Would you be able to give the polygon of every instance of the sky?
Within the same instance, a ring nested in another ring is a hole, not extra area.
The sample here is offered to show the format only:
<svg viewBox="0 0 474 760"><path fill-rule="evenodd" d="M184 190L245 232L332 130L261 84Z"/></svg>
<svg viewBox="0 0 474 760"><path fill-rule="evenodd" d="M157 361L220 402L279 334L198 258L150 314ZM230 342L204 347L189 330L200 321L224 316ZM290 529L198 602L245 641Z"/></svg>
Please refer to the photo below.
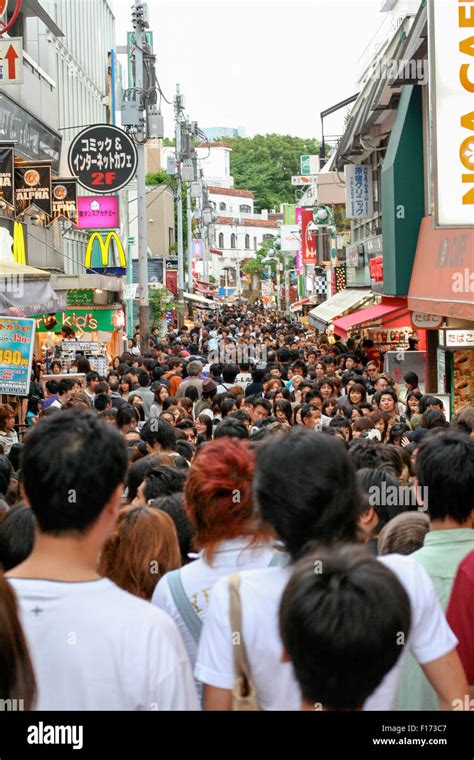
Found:
<svg viewBox="0 0 474 760"><path fill-rule="evenodd" d="M357 92L357 79L363 64L362 55L374 50L376 32L388 19L380 12L381 0L277 0L171 0L149 0L158 78L164 95L172 102L178 82L185 97L185 111L192 120L197 120L200 127L244 127L247 135L276 133L321 138L320 112ZM131 0L110 0L116 16L116 45L126 45L126 31L131 29ZM343 134L345 109L325 119L325 135ZM171 137L174 128L172 107L164 103L165 134Z"/></svg>

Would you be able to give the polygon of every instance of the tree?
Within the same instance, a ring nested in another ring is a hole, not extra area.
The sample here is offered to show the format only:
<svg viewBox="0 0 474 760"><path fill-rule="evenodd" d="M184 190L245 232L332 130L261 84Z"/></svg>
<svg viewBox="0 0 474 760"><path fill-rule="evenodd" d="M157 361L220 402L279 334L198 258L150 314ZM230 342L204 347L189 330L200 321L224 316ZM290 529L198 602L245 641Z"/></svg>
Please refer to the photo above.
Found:
<svg viewBox="0 0 474 760"><path fill-rule="evenodd" d="M294 188L291 184L291 175L300 174L300 156L304 154L319 154L319 145L316 140L275 134L268 135L257 135L252 138L237 137L225 140L232 146L231 163L231 173L234 178L236 189L249 189L255 194L255 207L257 212L264 208L277 208L283 203L295 203Z"/></svg>

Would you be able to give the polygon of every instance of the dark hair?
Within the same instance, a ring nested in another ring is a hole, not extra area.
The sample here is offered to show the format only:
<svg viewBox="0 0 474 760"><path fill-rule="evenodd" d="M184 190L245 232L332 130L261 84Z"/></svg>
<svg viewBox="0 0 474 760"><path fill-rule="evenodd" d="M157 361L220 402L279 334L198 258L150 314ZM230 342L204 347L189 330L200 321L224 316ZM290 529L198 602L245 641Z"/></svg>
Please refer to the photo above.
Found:
<svg viewBox="0 0 474 760"><path fill-rule="evenodd" d="M413 413L410 406L409 407L408 402L411 398L415 398L419 401L421 401L422 397L423 397L420 391L410 391L406 396L405 402L406 406L406 417L410 420L412 416Z"/></svg>
<svg viewBox="0 0 474 760"><path fill-rule="evenodd" d="M34 706L36 695L36 686L34 672L27 645L20 621L18 609L15 595L8 581L0 573L0 639L2 643L0 650L0 700L22 700L24 710L31 710Z"/></svg>
<svg viewBox="0 0 474 760"><path fill-rule="evenodd" d="M144 480L148 473L156 467L156 463L152 456L146 456L136 461L130 466L127 477L127 500L130 504L137 495L138 489L141 484Z"/></svg>
<svg viewBox="0 0 474 760"><path fill-rule="evenodd" d="M427 410L428 406L435 405L439 406L443 409L443 404L442 400L438 398L431 395L423 395L421 399L420 398L419 412L421 415Z"/></svg>
<svg viewBox="0 0 474 760"><path fill-rule="evenodd" d="M127 468L127 452L122 436L111 426L101 420L92 412L68 410L59 415L53 415L40 421L29 433L26 439L22 462L22 472L25 491L42 532L56 534L73 531L85 533L97 519L117 487L124 482Z"/></svg>
<svg viewBox="0 0 474 760"><path fill-rule="evenodd" d="M66 378L59 381L58 386L58 395L62 396L67 392L71 390L77 383L78 381Z"/></svg>
<svg viewBox="0 0 474 760"><path fill-rule="evenodd" d="M421 427L426 429L443 428L449 428L449 423L448 423L444 414L441 410L431 409L432 410L427 410L422 414L421 421Z"/></svg>
<svg viewBox="0 0 474 760"><path fill-rule="evenodd" d="M404 642L409 632L411 619L410 602L405 590L393 572L361 547L342 546L332 550L317 550L298 564L283 594L279 612L280 632L285 649L292 662L295 674L305 702L334 710L359 710L395 664L403 650L400 633Z"/></svg>
<svg viewBox="0 0 474 760"><path fill-rule="evenodd" d="M273 436L257 450L257 465L254 487L263 520L272 525L294 560L301 556L308 542L315 539L329 544L339 540L352 541L356 539L357 531L356 523L361 511L361 500L355 477L355 471L341 441L312 431L296 428L285 436Z"/></svg>
<svg viewBox="0 0 474 760"><path fill-rule="evenodd" d="M356 474L359 487L362 493L366 498L368 507L373 507L377 515L378 521L376 526L373 531L376 536L388 522L398 514L406 509L405 505L406 499L401 497L403 487L400 484L398 479L382 467L376 469L368 468L359 469ZM407 491L407 496L409 496L409 491Z"/></svg>
<svg viewBox="0 0 474 760"><path fill-rule="evenodd" d="M239 373L239 368L237 364L233 363L224 364L222 372L223 382L230 384L234 384L236 378Z"/></svg>
<svg viewBox="0 0 474 760"><path fill-rule="evenodd" d="M409 371L403 376L403 380L409 385L410 385L412 389L417 388L419 384L419 380L418 376L415 372L411 371Z"/></svg>
<svg viewBox="0 0 474 760"><path fill-rule="evenodd" d="M4 572L6 572L23 562L30 554L34 545L35 519L32 510L23 505L18 505L9 511L0 523L0 564Z"/></svg>
<svg viewBox="0 0 474 760"><path fill-rule="evenodd" d="M190 464L196 452L196 446L187 440L182 440L176 440L176 450L180 455L182 457L188 461Z"/></svg>
<svg viewBox="0 0 474 760"><path fill-rule="evenodd" d="M360 382L356 382L353 386L350 387L347 393L347 395L350 401L350 396L351 392L359 392L361 395L361 400L360 404L366 401L366 389L364 384Z"/></svg>
<svg viewBox="0 0 474 760"><path fill-rule="evenodd" d="M145 476L143 493L147 501L153 499L164 496L183 491L186 479L186 472L173 466L163 465L156 466Z"/></svg>
<svg viewBox="0 0 474 760"><path fill-rule="evenodd" d="M249 438L249 431L246 425L241 421L230 416L228 416L218 423L214 432L214 439L224 437L243 439Z"/></svg>
<svg viewBox="0 0 474 760"><path fill-rule="evenodd" d="M304 421L306 417L310 417L312 413L315 409L314 406L308 403L304 403L301 407L300 412L300 417L303 424L305 422Z"/></svg>
<svg viewBox="0 0 474 760"><path fill-rule="evenodd" d="M349 455L356 470L364 468L370 468L374 469L380 465L382 460L380 455L381 445L379 442L375 442L371 440L358 438L349 448Z"/></svg>
<svg viewBox="0 0 474 760"><path fill-rule="evenodd" d="M96 411L101 412L105 411L108 406L111 402L111 399L109 395L105 393L100 393L95 396L94 402L94 407Z"/></svg>
<svg viewBox="0 0 474 760"><path fill-rule="evenodd" d="M229 413L233 411L238 409L238 406L236 400L232 398L225 398L222 402L220 408L221 414L223 419L227 417Z"/></svg>
<svg viewBox="0 0 474 760"><path fill-rule="evenodd" d="M126 425L128 425L135 419L138 424L139 418L139 414L136 408L127 403L123 404L118 408L116 418L116 426L120 429Z"/></svg>
<svg viewBox="0 0 474 760"><path fill-rule="evenodd" d="M184 496L182 492L162 496L151 502L150 506L161 510L165 512L170 516L174 523L176 528L181 556L182 565L188 564L191 560L188 555L192 550L195 531L187 514L184 507Z"/></svg>
<svg viewBox="0 0 474 760"><path fill-rule="evenodd" d="M273 403L273 412L276 417L276 411L280 411L284 413L285 417L290 425L292 424L292 410L291 401L284 399L276 399Z"/></svg>
<svg viewBox="0 0 474 760"><path fill-rule="evenodd" d="M188 398L193 402L197 402L199 399L199 393L196 387L194 386L190 386L186 388L185 394L184 398Z"/></svg>
<svg viewBox="0 0 474 760"><path fill-rule="evenodd" d="M272 411L272 407L271 402L267 399L261 397L258 397L254 400L253 405L254 409L255 407L260 406L264 408L268 413L270 415Z"/></svg>
<svg viewBox="0 0 474 760"><path fill-rule="evenodd" d="M86 374L86 383L88 384L95 380L100 380L100 375L95 371L91 371Z"/></svg>
<svg viewBox="0 0 474 760"><path fill-rule="evenodd" d="M0 453L0 494L6 495L10 482L13 469L10 461L8 457Z"/></svg>
<svg viewBox="0 0 474 760"><path fill-rule="evenodd" d="M55 380L50 380L46 381L45 386L48 391L51 395L57 394L58 390L58 382Z"/></svg>
<svg viewBox="0 0 474 760"><path fill-rule="evenodd" d="M143 441L153 449L157 443L164 451L174 450L176 442L176 436L174 428L168 421L160 416L152 419L145 423L140 432Z"/></svg>
<svg viewBox="0 0 474 760"><path fill-rule="evenodd" d="M145 388L150 385L149 384L150 380L148 373L144 371L141 371L138 376L138 380L140 387L144 387Z"/></svg>
<svg viewBox="0 0 474 760"><path fill-rule="evenodd" d="M425 506L432 520L442 520L449 517L459 523L463 523L467 519L474 508L474 441L462 433L449 432L435 434L429 434L423 440L418 451L415 467L418 483L426 492Z"/></svg>
<svg viewBox="0 0 474 760"><path fill-rule="evenodd" d="M24 446L24 444L17 443L19 444L13 444L8 455L8 458L12 466L13 472L18 472L20 469L21 460L21 456ZM0 493L3 492L0 486Z"/></svg>

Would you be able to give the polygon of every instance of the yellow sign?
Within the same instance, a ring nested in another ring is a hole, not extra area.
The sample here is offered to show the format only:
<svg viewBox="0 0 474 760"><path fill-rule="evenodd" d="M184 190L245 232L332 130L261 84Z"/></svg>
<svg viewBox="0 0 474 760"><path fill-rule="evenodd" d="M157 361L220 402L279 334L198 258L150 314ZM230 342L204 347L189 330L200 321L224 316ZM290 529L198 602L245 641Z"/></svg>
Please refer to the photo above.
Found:
<svg viewBox="0 0 474 760"><path fill-rule="evenodd" d="M24 237L23 226L20 222L14 221L13 246L13 253L15 262L22 265L26 265L26 261L25 244Z"/></svg>
<svg viewBox="0 0 474 760"><path fill-rule="evenodd" d="M126 268L127 264L126 259L126 255L121 241L116 232L112 231L109 232L105 241L100 233L96 232L93 233L90 238L86 249L85 264L86 268L92 268L92 255L95 241L97 240L99 244L101 252L102 264L104 268L109 266L110 251L112 240L114 243L119 257L120 267Z"/></svg>

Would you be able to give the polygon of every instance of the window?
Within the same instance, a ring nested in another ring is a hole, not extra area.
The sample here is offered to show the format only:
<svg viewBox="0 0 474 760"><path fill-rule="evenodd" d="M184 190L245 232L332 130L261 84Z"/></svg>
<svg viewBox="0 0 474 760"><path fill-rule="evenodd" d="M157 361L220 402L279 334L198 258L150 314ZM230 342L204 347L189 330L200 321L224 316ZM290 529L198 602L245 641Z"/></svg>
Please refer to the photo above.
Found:
<svg viewBox="0 0 474 760"><path fill-rule="evenodd" d="M257 237L254 237L253 240L253 246L254 250L257 250Z"/></svg>
<svg viewBox="0 0 474 760"><path fill-rule="evenodd" d="M251 213L251 206L244 204L242 205L240 205L240 212L243 213Z"/></svg>
<svg viewBox="0 0 474 760"><path fill-rule="evenodd" d="M235 249L236 247L236 236L233 232L231 235L231 249Z"/></svg>
<svg viewBox="0 0 474 760"><path fill-rule="evenodd" d="M225 202L221 202L219 205L219 210L221 211L225 211L226 209L226 204Z"/></svg>
<svg viewBox="0 0 474 760"><path fill-rule="evenodd" d="M175 242L174 233L174 229L173 227L169 227L168 230L168 236L169 240L168 241L170 249L174 244Z"/></svg>
<svg viewBox="0 0 474 760"><path fill-rule="evenodd" d="M263 237L263 241L272 241L274 240L274 236L269 234L264 234Z"/></svg>
<svg viewBox="0 0 474 760"><path fill-rule="evenodd" d="M221 233L219 233L218 241L219 240L218 246L220 249L224 249L225 245L224 244L224 235L221 231Z"/></svg>
<svg viewBox="0 0 474 760"><path fill-rule="evenodd" d="M250 248L250 235L246 234L248 235L245 235L245 249L249 250Z"/></svg>

